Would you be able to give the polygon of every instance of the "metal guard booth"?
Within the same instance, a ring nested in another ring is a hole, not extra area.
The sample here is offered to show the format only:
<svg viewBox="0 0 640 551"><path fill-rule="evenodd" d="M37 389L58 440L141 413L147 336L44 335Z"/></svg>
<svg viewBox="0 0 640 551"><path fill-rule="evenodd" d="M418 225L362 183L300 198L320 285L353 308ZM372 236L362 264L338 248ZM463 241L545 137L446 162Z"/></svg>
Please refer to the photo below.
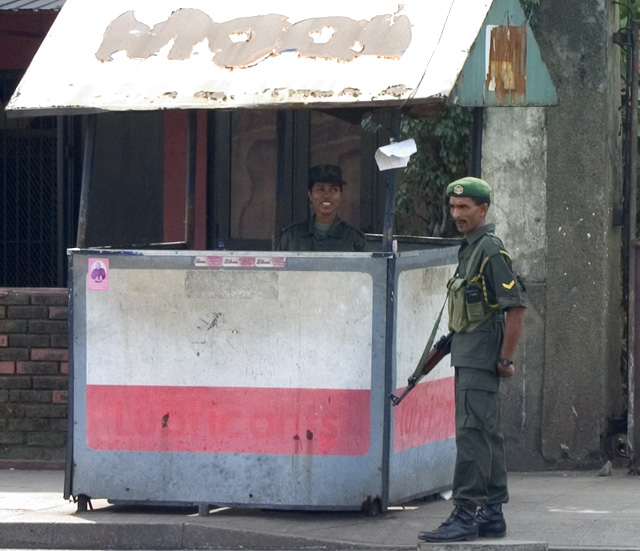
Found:
<svg viewBox="0 0 640 551"><path fill-rule="evenodd" d="M233 251L87 249L83 243L93 144L90 123L86 137L78 248L70 250L71 345L69 431L65 495L120 501L313 509L378 509L450 488L455 453L452 367L443 361L400 406L392 409L388 394L403 387L416 365L445 296L445 283L456 264L456 248L451 240L426 239L391 250L395 170L389 173L383 246L361 253L296 253ZM473 106L553 104L557 98L518 0L409 0L401 6L389 1L310 3L273 0L266 11L254 14L252 3L166 0L111 0L107 2L67 1L7 108L15 114L96 114L105 111L279 107L325 107L418 108L443 99ZM186 244L192 243L191 190L194 167L187 165Z"/></svg>

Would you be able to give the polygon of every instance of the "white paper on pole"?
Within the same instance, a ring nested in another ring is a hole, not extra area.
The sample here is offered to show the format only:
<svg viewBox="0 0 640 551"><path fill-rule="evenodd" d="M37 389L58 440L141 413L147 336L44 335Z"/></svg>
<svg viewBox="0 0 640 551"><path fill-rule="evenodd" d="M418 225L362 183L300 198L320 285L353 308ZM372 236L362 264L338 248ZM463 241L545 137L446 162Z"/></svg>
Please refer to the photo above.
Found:
<svg viewBox="0 0 640 551"><path fill-rule="evenodd" d="M396 142L379 148L375 153L375 157L379 170L382 171L398 168L402 168L406 167L410 159L411 155L417 151L417 147L414 139L409 139L401 142Z"/></svg>

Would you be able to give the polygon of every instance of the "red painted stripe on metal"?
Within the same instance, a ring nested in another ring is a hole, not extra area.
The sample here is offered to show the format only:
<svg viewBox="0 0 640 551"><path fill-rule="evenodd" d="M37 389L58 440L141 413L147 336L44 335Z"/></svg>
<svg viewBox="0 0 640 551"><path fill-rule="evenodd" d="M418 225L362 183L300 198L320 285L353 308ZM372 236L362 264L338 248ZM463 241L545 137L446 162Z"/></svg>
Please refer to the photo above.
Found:
<svg viewBox="0 0 640 551"><path fill-rule="evenodd" d="M394 410L393 451L397 453L410 448L455 437L455 401L454 378L449 377L419 384L411 392ZM398 389L397 394L403 391Z"/></svg>
<svg viewBox="0 0 640 551"><path fill-rule="evenodd" d="M87 385L87 441L90 448L104 450L271 454L337 455L352 456L367 454L370 446L370 390L197 387Z"/></svg>

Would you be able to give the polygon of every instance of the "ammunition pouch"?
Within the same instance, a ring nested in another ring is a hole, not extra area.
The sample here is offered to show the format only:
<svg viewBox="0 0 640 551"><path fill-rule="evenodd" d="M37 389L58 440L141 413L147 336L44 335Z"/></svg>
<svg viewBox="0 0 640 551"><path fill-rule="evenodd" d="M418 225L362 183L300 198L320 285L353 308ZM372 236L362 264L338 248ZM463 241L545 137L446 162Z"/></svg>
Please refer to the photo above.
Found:
<svg viewBox="0 0 640 551"><path fill-rule="evenodd" d="M448 303L449 325L450 330L460 334L467 333L474 330L487 320L496 310L488 304L480 281L473 281L469 282L464 278L454 276L447 284L448 290Z"/></svg>

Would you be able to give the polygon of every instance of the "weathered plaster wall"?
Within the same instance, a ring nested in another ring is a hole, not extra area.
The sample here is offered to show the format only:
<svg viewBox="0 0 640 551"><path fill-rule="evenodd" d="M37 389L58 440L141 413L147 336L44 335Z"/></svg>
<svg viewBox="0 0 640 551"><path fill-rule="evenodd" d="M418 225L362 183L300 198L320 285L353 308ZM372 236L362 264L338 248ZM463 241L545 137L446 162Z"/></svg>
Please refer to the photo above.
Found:
<svg viewBox="0 0 640 551"><path fill-rule="evenodd" d="M496 232L503 240L515 263L516 268L526 281L529 302L524 333L520 342L516 361L517 371L513 379L505 380L502 385L503 424L508 451L508 462L512 469L540 469L543 465L540 448L544 365L544 334L546 258L546 153L547 147L545 126L546 118L545 108L492 108L485 111L485 125L483 139L483 176L494 188L494 200L489 212L489 222L496 222Z"/></svg>
<svg viewBox="0 0 640 551"><path fill-rule="evenodd" d="M542 424L542 454L550 464L566 462L581 465L600 464L603 438L608 428L608 420L622 411L620 367L621 319L621 230L612 225L613 208L619 205L621 181L618 107L620 103L619 88L611 78L619 72L619 51L612 41L612 34L617 28L617 8L606 0L543 0L538 14L539 44L558 91L559 106L547 110L548 160L547 213L547 306Z"/></svg>
<svg viewBox="0 0 640 551"><path fill-rule="evenodd" d="M503 415L510 468L596 467L603 462L603 441L611 418L624 413L623 381L620 372L622 323L621 302L621 229L612 225L613 208L620 206L621 164L619 106L619 51L612 41L612 34L617 28L617 11L614 5L603 0L541 0L534 29L543 58L558 90L559 105L543 109L487 110L482 175L497 186L494 213L498 228L529 281L529 293L532 305L528 312L526 332L518 352L519 374L502 386L505 403Z"/></svg>

